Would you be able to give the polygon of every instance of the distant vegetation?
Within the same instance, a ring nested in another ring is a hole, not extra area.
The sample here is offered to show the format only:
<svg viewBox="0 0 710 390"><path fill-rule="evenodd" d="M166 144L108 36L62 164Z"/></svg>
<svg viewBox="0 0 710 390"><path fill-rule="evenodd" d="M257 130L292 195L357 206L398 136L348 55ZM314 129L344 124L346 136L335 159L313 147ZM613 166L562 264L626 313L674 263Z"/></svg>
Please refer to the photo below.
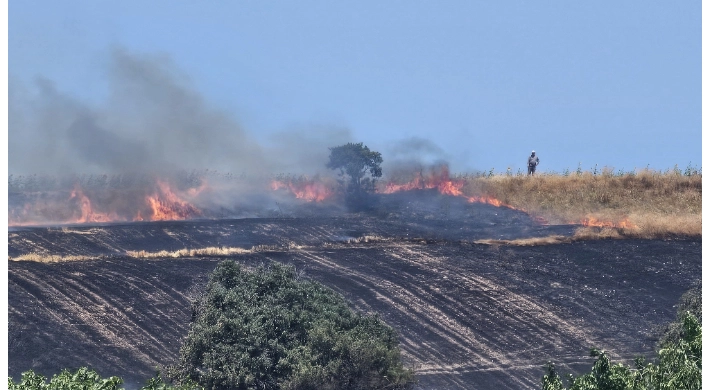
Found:
<svg viewBox="0 0 710 390"><path fill-rule="evenodd" d="M543 173L530 177L509 172L502 174L459 175L457 178L467 181L462 191L468 196L487 195L553 223L580 223L590 218L619 225L630 223L630 227L610 229L602 233L611 236L622 236L646 238L659 238L676 235L700 236L702 228L702 173L690 166L684 170L676 168L662 172L647 169L638 171L624 172L605 168L600 170L553 173ZM591 232L582 230L579 234L591 234Z"/></svg>
<svg viewBox="0 0 710 390"><path fill-rule="evenodd" d="M342 297L319 283L299 279L294 268L276 264L249 272L230 259L218 265L212 274L205 293L194 305L192 325L181 349L179 363L169 369L169 376L179 383L186 378L211 389L407 389L413 382L413 372L402 367L397 336L394 330L375 316L365 316L353 312Z"/></svg>
<svg viewBox="0 0 710 390"><path fill-rule="evenodd" d="M567 379L568 388L564 386L563 381L552 363L548 363L546 368L547 372L542 378L542 390L652 390L671 389L698 390L702 388L702 357L701 288L697 287L692 289L682 297L678 312L677 320L669 325L659 343L656 361L647 363L643 358L636 358L634 368L620 363L612 364L608 354L603 351L592 349L590 355L596 358L590 373L575 377L570 374Z"/></svg>

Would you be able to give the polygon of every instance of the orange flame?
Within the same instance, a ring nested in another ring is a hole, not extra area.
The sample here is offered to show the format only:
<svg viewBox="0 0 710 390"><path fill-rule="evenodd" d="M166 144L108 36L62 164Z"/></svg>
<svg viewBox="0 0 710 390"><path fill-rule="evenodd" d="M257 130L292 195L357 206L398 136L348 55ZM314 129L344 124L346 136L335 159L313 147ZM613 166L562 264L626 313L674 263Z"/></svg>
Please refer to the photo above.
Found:
<svg viewBox="0 0 710 390"><path fill-rule="evenodd" d="M310 202L314 201L319 202L323 201L329 198L333 195L333 191L324 183L315 178L313 179L303 178L299 179L272 180L271 185L271 189L275 191L284 189L288 190L298 198Z"/></svg>
<svg viewBox="0 0 710 390"><path fill-rule="evenodd" d="M146 196L129 192L129 196L137 196L133 211L126 209L126 203L116 204L115 200L117 193L101 196L102 193L88 193L77 184L69 194L68 198L60 198L61 195L44 196L33 202L25 203L23 207L11 209L9 215L9 226L28 226L44 224L72 224L118 222L133 221L182 220L196 217L201 215L201 211L186 199L194 199L202 192L208 188L207 183L203 181L199 187L181 191L173 190L167 182L158 179L152 194Z"/></svg>
<svg viewBox="0 0 710 390"><path fill-rule="evenodd" d="M86 196L78 185L72 191L69 199L78 198L81 211L81 216L75 220L69 222L72 223L80 223L103 222L110 222L119 219L115 213L103 213L94 211L90 199Z"/></svg>
<svg viewBox="0 0 710 390"><path fill-rule="evenodd" d="M471 203L482 203L492 205L498 207L504 207L512 209L516 209L516 208L501 201L497 199L492 197L484 196L476 197L478 196L474 196L472 197L468 197L468 201Z"/></svg>
<svg viewBox="0 0 710 390"><path fill-rule="evenodd" d="M465 197L471 203L480 203L492 205L498 207L503 207L520 210L495 198L488 196L467 196L463 193L462 189L465 184L464 180L450 178L448 166L443 165L438 167L438 170L432 169L426 177L421 172L417 172L412 180L406 183L398 184L392 182L385 184L383 189L379 192L387 194L418 189L432 189L436 188L441 194L448 195Z"/></svg>
<svg viewBox="0 0 710 390"><path fill-rule="evenodd" d="M182 220L201 215L200 210L177 196L166 182L159 180L156 183L159 190L152 195L146 196L146 201L152 210L152 214L149 219L152 221L177 220ZM143 219L139 210L134 220Z"/></svg>
<svg viewBox="0 0 710 390"><path fill-rule="evenodd" d="M456 196L463 196L461 189L465 183L461 180L451 180L449 173L448 166L444 165L439 167L439 170L432 169L425 177L421 171L416 173L414 178L407 183L397 184L392 182L385 184L384 188L379 192L387 194L403 191L407 191L419 189L432 189L436 188L441 194Z"/></svg>
<svg viewBox="0 0 710 390"><path fill-rule="evenodd" d="M628 218L624 218L618 221L614 221L602 220L595 218L597 217L589 216L587 218L583 219L581 224L586 227L596 227L635 229L639 227L631 222Z"/></svg>

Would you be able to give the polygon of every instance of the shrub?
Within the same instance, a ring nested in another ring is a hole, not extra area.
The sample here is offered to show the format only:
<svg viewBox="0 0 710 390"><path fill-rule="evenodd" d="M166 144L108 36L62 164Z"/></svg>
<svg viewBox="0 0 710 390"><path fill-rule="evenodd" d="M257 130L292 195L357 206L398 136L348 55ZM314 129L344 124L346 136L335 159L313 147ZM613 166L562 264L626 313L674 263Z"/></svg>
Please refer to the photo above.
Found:
<svg viewBox="0 0 710 390"><path fill-rule="evenodd" d="M410 387L413 381L413 372L402 367L396 332L375 316L364 316L351 311L343 298L331 290L315 282L300 280L293 268L276 264L248 272L231 259L219 264L211 276L204 295L195 302L191 328L181 349L179 362L169 370L171 377L178 381L182 378L188 378L210 389L397 389Z"/></svg>
<svg viewBox="0 0 710 390"><path fill-rule="evenodd" d="M30 370L23 373L19 382L15 383L12 378L8 378L8 389L13 390L117 390L124 381L119 377L114 376L107 378L103 378L95 371L86 367L81 367L74 374L65 369L59 374L53 376L49 382L46 382L46 378L42 375ZM193 382L187 381L182 385L176 387L164 382L159 373L148 381L140 390L196 390L201 388Z"/></svg>
<svg viewBox="0 0 710 390"><path fill-rule="evenodd" d="M65 369L59 374L54 375L48 383L43 375L38 374L31 370L23 373L20 381L15 384L11 377L8 380L8 389L13 390L59 390L63 389L82 390L117 390L123 382L121 378L114 376L107 378L103 378L95 371L85 367L81 367L74 374Z"/></svg>
<svg viewBox="0 0 710 390"><path fill-rule="evenodd" d="M577 377L569 375L569 390L649 390L672 389L698 390L702 388L702 336L701 323L690 310L680 313L676 322L680 329L669 337L664 338L657 354L657 362L646 364L643 358L637 358L634 368L620 364L612 364L607 354L603 351L592 349L591 356L596 358L591 372ZM566 390L553 364L548 362L542 381L542 390ZM694 289L684 296L680 306L694 309L699 307L699 290Z"/></svg>

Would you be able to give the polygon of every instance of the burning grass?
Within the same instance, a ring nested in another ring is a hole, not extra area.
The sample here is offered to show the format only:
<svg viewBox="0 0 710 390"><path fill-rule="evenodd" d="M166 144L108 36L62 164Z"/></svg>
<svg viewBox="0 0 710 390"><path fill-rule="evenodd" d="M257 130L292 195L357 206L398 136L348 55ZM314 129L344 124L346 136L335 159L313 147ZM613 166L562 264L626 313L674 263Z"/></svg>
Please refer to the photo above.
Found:
<svg viewBox="0 0 710 390"><path fill-rule="evenodd" d="M702 228L702 174L696 170L687 169L685 173L677 169L661 172L648 169L625 173L606 168L600 172L544 173L532 177L507 173L502 175L450 175L447 164L440 164L429 167L391 172L389 178L379 182L375 192L384 195L405 191L433 189L444 195L462 197L473 203L480 203L524 211L541 224L575 224L599 229L581 229L577 237L600 238L619 237L660 238L670 236L700 236ZM17 226L53 223L95 223L125 221L181 220L223 215L225 209L213 210L197 208L201 196L212 195L225 189L211 188L206 177L195 174L185 178L178 177L168 181L148 176L132 181L122 177L113 178L101 177L95 180L73 178L73 183L38 182L37 178L11 179L10 193L18 199L10 207L10 226ZM285 193L305 202L339 201L336 181L330 177L277 176L261 188L262 194ZM42 192L42 188L53 191Z"/></svg>
<svg viewBox="0 0 710 390"><path fill-rule="evenodd" d="M671 235L700 236L702 228L702 174L684 175L677 171L662 172L647 170L632 173L613 175L606 170L601 174L582 172L570 175L544 174L532 177L516 176L462 177L466 184L461 190L468 196L490 196L516 208L524 210L533 216L542 218L550 223L577 223L589 227L597 227L603 229L582 229L576 234L578 238L587 237L607 238L616 237L658 238Z"/></svg>

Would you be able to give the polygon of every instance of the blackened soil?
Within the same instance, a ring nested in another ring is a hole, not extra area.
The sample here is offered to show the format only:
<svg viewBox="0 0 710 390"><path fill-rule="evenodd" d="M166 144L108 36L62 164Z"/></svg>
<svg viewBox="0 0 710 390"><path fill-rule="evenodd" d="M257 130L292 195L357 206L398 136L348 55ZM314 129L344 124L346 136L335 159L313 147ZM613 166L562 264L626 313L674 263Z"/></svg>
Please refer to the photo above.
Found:
<svg viewBox="0 0 710 390"><path fill-rule="evenodd" d="M200 248L216 246L251 248L260 245L318 245L325 242L340 242L366 235L406 239L421 237L440 240L508 239L545 236L553 234L571 235L575 226L567 225L541 225L534 222L528 215L521 211L480 204L468 204L465 199L438 195L429 191L414 191L378 200L376 209L366 213L348 213L322 217L312 212L306 217L260 218L189 221L140 222L118 224L72 225L45 227L10 227L8 254L13 257L32 252L59 255L123 255L128 250L173 251L185 248Z"/></svg>
<svg viewBox="0 0 710 390"><path fill-rule="evenodd" d="M10 256L36 251L54 254L107 255L96 260L55 263L9 261L9 374L16 378L29 368L49 376L63 368L94 367L103 375L119 375L135 386L175 359L190 322L190 303L221 258L206 258L145 260L127 257L124 250L196 248L220 244L226 246L275 245L290 242L300 245L236 256L236 260L252 267L274 261L295 265L304 276L323 282L344 295L356 310L378 314L399 332L405 362L416 369L420 389L508 389L539 388L545 361L554 360L562 371L588 371L593 361L587 356L590 347L606 348L615 359L629 360L638 355L653 356L655 329L674 319L678 298L701 278L701 239L652 240L604 240L531 247L471 245L475 238L510 238L563 233L571 228L537 226L518 211L468 204L454 216L436 212L410 213L400 210L389 215L355 215L327 218L291 218L19 229L10 232ZM347 239L365 235L381 236L376 242L346 243Z"/></svg>

